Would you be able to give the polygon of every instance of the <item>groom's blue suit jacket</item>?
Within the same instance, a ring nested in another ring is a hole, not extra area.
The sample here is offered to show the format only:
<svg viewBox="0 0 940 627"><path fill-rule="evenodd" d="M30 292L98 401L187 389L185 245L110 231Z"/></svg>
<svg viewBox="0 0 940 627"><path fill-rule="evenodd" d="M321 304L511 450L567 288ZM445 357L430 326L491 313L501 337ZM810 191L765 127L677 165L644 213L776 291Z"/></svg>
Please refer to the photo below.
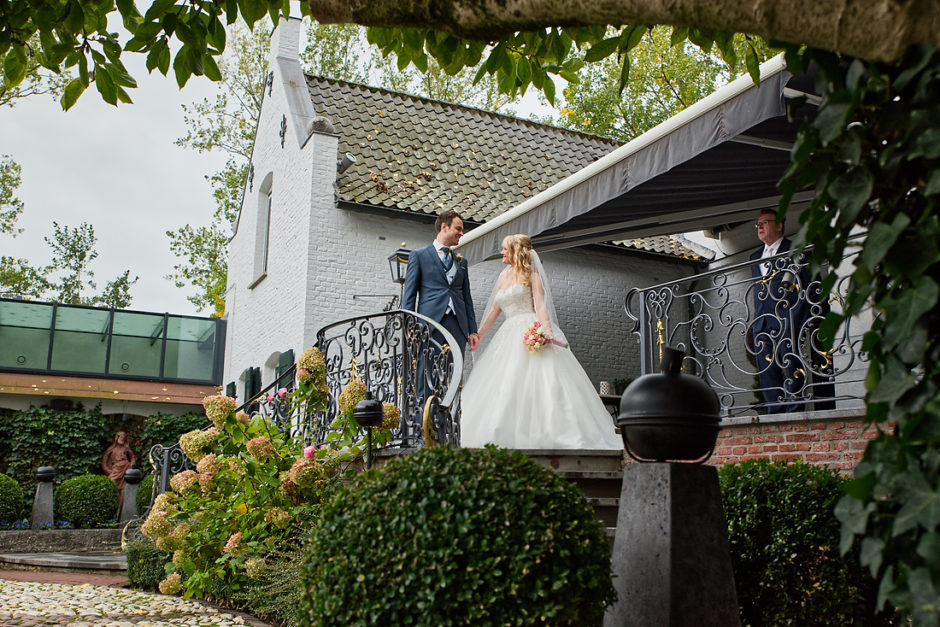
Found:
<svg viewBox="0 0 940 627"><path fill-rule="evenodd" d="M433 244L411 252L405 278L402 307L407 310L415 311L437 321L442 321L447 311L449 301L453 301L455 315L464 337L455 339L465 344L468 335L478 332L471 296L467 269L464 261L456 262L458 266L453 282L448 283L446 271Z"/></svg>

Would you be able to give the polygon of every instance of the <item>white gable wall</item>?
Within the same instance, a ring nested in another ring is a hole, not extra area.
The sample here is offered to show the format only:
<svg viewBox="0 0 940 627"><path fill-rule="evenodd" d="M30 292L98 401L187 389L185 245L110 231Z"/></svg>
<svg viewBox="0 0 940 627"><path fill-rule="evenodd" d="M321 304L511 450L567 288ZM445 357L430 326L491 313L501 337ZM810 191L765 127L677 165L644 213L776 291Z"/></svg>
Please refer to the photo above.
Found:
<svg viewBox="0 0 940 627"><path fill-rule="evenodd" d="M236 381L246 367L263 367L263 386L272 381L272 355L291 348L296 355L315 343L317 330L327 324L351 317L379 312L401 288L391 280L387 259L403 242L409 249L429 245L434 235L431 219L385 211L362 211L336 207L335 194L338 137L329 133L315 132L306 139L305 128L317 113L305 108L301 98L307 90L291 88L302 80L298 63L285 59L292 37L280 39L276 31L272 45L274 59L274 79L270 94L266 91L253 154L254 174L252 189L246 189L237 231L230 245L227 315L228 323L224 382ZM667 281L692 273L687 264L641 255L629 255L596 247L548 253L542 259L551 278L556 310L574 351L594 381L637 376L639 368L638 348L623 310L622 299L629 288ZM267 276L254 285L260 209L263 205L264 181L271 174L272 205ZM470 267L471 284L479 322L501 265L497 259ZM288 124L283 148L279 131L284 115Z"/></svg>

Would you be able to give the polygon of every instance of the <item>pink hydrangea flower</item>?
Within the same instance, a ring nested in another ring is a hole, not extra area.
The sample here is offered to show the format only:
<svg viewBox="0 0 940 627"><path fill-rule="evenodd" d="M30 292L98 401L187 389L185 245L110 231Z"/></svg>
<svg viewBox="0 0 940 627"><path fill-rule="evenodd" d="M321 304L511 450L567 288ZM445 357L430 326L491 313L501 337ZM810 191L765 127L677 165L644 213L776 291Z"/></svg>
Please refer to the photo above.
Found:
<svg viewBox="0 0 940 627"><path fill-rule="evenodd" d="M303 456L308 459L313 459L316 454L316 447L311 445L303 449Z"/></svg>

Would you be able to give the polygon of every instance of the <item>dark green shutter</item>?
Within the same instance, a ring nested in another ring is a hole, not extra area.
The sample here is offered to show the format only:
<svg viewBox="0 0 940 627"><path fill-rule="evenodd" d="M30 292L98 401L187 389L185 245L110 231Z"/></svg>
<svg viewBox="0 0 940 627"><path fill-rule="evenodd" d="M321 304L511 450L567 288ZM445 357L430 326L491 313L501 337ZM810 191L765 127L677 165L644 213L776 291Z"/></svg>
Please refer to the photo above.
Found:
<svg viewBox="0 0 940 627"><path fill-rule="evenodd" d="M294 365L294 353L292 349L288 349L279 356L278 363L275 374L275 379L280 379L281 375L288 371Z"/></svg>

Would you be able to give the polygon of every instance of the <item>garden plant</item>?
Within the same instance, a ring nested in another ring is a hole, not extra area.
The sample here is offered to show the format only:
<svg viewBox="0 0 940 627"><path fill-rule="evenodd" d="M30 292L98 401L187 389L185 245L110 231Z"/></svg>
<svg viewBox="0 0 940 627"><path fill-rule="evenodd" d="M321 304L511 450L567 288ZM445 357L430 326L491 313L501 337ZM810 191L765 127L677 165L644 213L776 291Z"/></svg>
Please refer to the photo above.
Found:
<svg viewBox="0 0 940 627"><path fill-rule="evenodd" d="M290 569L284 569L283 556L296 549L342 475L354 472L350 466L362 451L363 439L351 417L352 407L365 396L365 386L354 379L340 397L340 412L333 425L334 432L328 442L319 448L304 445L304 433L284 432L269 417L236 412L236 400L223 396L206 397L204 405L212 427L187 433L180 437L180 447L197 468L175 474L170 481L170 490L158 496L140 531L155 543L155 549L172 555L158 586L161 592L241 600L248 604L270 604L272 600L250 594L253 587L279 586L284 577L290 577ZM293 393L282 387L270 400L285 404L292 412L305 413L325 408L329 399L325 363L316 347L303 352L297 363L297 386ZM392 405L386 407L390 425L399 411ZM284 587L296 590L296 584L289 583ZM277 613L277 607L264 610Z"/></svg>
<svg viewBox="0 0 940 627"><path fill-rule="evenodd" d="M116 520L119 497L118 486L105 475L87 474L66 480L55 489L53 500L56 520L67 521L76 528L98 528Z"/></svg>
<svg viewBox="0 0 940 627"><path fill-rule="evenodd" d="M719 469L723 508L727 519L732 563L743 625L868 625L891 624L892 611L876 614L877 584L866 569L860 566L856 554L842 556L839 552L840 524L833 512L835 504L842 496L847 479L834 470L799 462L790 463L755 459L736 464L727 464Z"/></svg>
<svg viewBox="0 0 940 627"><path fill-rule="evenodd" d="M363 474L332 497L312 534L303 571L304 590L301 623L308 625L545 625L597 625L614 597L610 567L609 542L590 505L573 485L521 453L495 448L463 449L448 445L418 451Z"/></svg>

